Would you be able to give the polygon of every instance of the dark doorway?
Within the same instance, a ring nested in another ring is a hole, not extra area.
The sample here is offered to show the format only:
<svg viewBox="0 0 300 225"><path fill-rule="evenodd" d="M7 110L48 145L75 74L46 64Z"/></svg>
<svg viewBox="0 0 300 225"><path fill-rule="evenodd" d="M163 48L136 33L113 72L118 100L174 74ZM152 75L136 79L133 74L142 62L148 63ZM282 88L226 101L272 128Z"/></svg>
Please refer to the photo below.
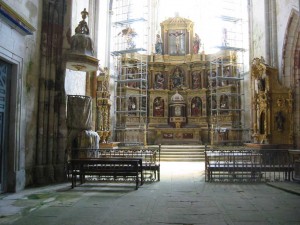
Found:
<svg viewBox="0 0 300 225"><path fill-rule="evenodd" d="M8 134L9 112L9 104L10 82L12 67L12 65L0 59L0 193L2 192L6 192L7 186L7 163L8 147L7 143L8 137L7 139Z"/></svg>

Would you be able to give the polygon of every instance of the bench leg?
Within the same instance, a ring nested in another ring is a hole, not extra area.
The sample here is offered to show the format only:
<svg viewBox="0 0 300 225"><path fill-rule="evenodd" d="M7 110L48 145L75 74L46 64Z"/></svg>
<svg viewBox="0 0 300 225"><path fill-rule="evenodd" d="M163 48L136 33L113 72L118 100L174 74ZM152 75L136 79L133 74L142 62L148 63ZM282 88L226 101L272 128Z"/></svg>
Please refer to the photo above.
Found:
<svg viewBox="0 0 300 225"><path fill-rule="evenodd" d="M73 171L71 177L71 181L72 183L71 188L74 188L76 185L76 176L74 176Z"/></svg>
<svg viewBox="0 0 300 225"><path fill-rule="evenodd" d="M141 175L141 185L145 184L144 183L144 174L143 170L140 171Z"/></svg>
<svg viewBox="0 0 300 225"><path fill-rule="evenodd" d="M211 182L212 180L212 171L210 170L208 170L208 181Z"/></svg>
<svg viewBox="0 0 300 225"><path fill-rule="evenodd" d="M139 182L139 172L137 170L136 179L136 190L138 190Z"/></svg>

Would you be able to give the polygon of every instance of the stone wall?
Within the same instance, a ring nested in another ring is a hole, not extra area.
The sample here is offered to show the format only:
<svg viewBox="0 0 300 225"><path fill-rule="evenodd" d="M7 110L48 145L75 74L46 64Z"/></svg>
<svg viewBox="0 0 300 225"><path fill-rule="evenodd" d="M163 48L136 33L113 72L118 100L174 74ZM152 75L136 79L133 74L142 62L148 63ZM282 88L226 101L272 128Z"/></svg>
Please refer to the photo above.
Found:
<svg viewBox="0 0 300 225"><path fill-rule="evenodd" d="M8 148L6 153L8 158L7 165L7 177L4 177L6 185L5 189L8 191L17 191L23 189L26 183L31 181L30 175L27 179L25 173L25 168L32 168L35 160L36 130L37 106L38 84L38 78L39 58L40 29L41 13L40 14L41 1L37 0L23 1L19 0L13 1L4 0L3 2L14 11L14 14L25 20L33 29L32 35L25 35L12 27L4 20L0 18L0 58L13 66L13 70L11 75L12 79L12 87L10 95L12 99L10 107L9 142Z"/></svg>

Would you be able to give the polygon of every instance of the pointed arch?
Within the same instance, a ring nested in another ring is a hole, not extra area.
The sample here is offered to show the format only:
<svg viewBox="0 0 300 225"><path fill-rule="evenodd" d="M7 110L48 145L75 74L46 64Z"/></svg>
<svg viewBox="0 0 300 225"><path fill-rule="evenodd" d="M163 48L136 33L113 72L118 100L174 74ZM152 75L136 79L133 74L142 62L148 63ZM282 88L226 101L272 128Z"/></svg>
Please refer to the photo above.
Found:
<svg viewBox="0 0 300 225"><path fill-rule="evenodd" d="M283 71L282 70L283 80L283 84L286 86L291 87L296 84L295 82L297 77L299 78L300 63L299 63L300 37L300 21L299 14L296 10L292 10L288 21L283 47L283 67L282 65ZM298 86L299 84L299 80L298 81Z"/></svg>
<svg viewBox="0 0 300 225"><path fill-rule="evenodd" d="M288 22L286 30L284 43L283 48L283 57L282 76L283 74L282 81L283 85L290 87L294 90L294 111L293 115L294 129L300 126L300 66L300 21L299 12L293 9L291 12ZM294 130L295 135L294 139L297 147L300 147L300 134L298 130Z"/></svg>

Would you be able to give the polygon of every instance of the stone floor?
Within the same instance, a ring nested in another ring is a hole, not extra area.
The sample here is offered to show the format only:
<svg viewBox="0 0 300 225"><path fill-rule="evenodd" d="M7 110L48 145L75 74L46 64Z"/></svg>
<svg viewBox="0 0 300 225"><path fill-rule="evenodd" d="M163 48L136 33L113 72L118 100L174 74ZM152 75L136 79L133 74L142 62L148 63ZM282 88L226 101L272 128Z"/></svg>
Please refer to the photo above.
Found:
<svg viewBox="0 0 300 225"><path fill-rule="evenodd" d="M205 183L204 178L204 163L183 163L162 162L161 167L161 182L147 183L135 190L135 184L87 184L71 189L69 183L61 184L39 188L27 189L19 193L0 195L0 224L29 225L94 225L98 224L109 225L193 225L199 224L218 225L228 224L241 225L266 225L273 224L300 225L300 184L292 182L270 183L257 183L253 184L245 183L240 184L216 183Z"/></svg>

